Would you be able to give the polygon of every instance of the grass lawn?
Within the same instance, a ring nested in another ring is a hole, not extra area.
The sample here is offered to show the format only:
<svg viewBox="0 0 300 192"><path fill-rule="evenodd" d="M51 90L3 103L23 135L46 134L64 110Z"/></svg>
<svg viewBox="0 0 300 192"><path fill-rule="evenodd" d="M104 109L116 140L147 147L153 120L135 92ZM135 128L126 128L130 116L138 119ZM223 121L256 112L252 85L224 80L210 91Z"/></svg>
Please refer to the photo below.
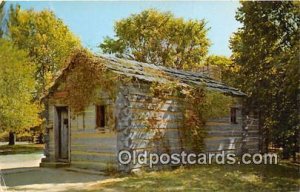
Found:
<svg viewBox="0 0 300 192"><path fill-rule="evenodd" d="M181 168L171 171L166 171L143 173L138 175L109 179L92 186L86 191L166 191L243 191L299 191L300 189L299 168L293 167L286 165L203 165L196 166L198 167Z"/></svg>
<svg viewBox="0 0 300 192"><path fill-rule="evenodd" d="M0 145L0 155L17 154L28 153L32 153L36 152L41 151L43 150L44 144L18 144L14 145Z"/></svg>

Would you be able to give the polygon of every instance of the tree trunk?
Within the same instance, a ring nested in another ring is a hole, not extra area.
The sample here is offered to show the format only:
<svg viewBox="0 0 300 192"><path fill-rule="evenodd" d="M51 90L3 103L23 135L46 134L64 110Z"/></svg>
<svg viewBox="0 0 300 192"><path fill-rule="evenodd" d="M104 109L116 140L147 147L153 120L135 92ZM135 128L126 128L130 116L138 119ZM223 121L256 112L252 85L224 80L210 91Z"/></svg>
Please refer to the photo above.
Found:
<svg viewBox="0 0 300 192"><path fill-rule="evenodd" d="M288 146L284 145L283 148L282 159L286 159L286 160L290 158L290 152Z"/></svg>
<svg viewBox="0 0 300 192"><path fill-rule="evenodd" d="M38 137L38 144L43 144L44 143L43 140L43 134L41 132Z"/></svg>
<svg viewBox="0 0 300 192"><path fill-rule="evenodd" d="M15 133L11 131L9 133L9 141L8 145L15 145Z"/></svg>

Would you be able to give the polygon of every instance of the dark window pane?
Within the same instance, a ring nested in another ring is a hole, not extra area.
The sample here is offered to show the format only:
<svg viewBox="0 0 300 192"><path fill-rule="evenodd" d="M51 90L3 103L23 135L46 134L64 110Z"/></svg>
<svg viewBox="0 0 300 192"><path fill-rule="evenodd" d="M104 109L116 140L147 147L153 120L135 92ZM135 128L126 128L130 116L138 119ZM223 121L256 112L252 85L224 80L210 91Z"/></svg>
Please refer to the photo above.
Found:
<svg viewBox="0 0 300 192"><path fill-rule="evenodd" d="M96 108L96 126L99 127L105 127L105 106L103 105L97 105Z"/></svg>
<svg viewBox="0 0 300 192"><path fill-rule="evenodd" d="M231 108L231 123L232 123L236 124L237 122L237 108Z"/></svg>

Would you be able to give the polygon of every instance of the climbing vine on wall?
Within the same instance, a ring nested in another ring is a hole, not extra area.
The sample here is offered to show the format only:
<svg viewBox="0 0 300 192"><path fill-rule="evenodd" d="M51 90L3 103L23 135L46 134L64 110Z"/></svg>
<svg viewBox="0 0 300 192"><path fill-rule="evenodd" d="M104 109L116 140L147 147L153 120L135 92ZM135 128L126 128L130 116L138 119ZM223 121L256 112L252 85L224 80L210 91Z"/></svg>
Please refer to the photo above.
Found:
<svg viewBox="0 0 300 192"><path fill-rule="evenodd" d="M170 98L175 96L182 106L183 116L183 123L180 130L183 145L187 150L191 150L199 152L204 149L204 139L206 135L205 123L206 123L208 119L222 117L228 115L230 107L233 103L232 98L223 94L207 90L203 85L202 87L186 86L181 85L179 81L173 80L172 83L162 84L157 83L153 83L150 89L152 92L153 96L161 98L161 106L166 99ZM156 108L158 111L159 107Z"/></svg>
<svg viewBox="0 0 300 192"><path fill-rule="evenodd" d="M69 94L64 99L65 103L72 108L73 112L80 113L87 106L91 103L96 103L99 96L100 92L108 94L109 97L113 99L115 98L118 79L121 77L107 70L104 64L100 62L95 60L87 51L82 50L78 52L77 51L76 55L72 60L69 66L66 70L69 70L68 76L66 76L64 87L64 89Z"/></svg>
<svg viewBox="0 0 300 192"><path fill-rule="evenodd" d="M231 97L226 96L226 95L208 90L205 86L193 86L179 82L179 80L169 76L163 72L151 71L152 69L145 68L144 71L151 73L155 73L155 76L166 78L166 82L156 81L157 82L152 82L149 89L153 98L157 98L156 102L153 102L153 111L158 112L168 99L175 98L178 102L178 106L182 108L183 122L181 128L181 137L183 145L187 149L195 151L201 151L204 146L204 140L206 133L204 126L207 120L211 118L221 117L228 114L232 101ZM80 51L72 58L70 66L65 70L69 70L68 74L65 78L64 90L68 92L68 96L64 98L64 102L76 113L83 111L83 109L91 103L96 103L99 96L99 89L100 91L109 95L107 96L114 100L116 97L116 92L118 87L118 83L127 84L133 81L134 78L126 77L112 72L106 68L105 63L106 61L100 58L94 57L86 51ZM155 131L153 139L159 139L163 136L159 128L157 130L158 118L154 116L145 118L145 122L151 129L151 131ZM152 113L156 114L160 113Z"/></svg>
<svg viewBox="0 0 300 192"><path fill-rule="evenodd" d="M207 131L204 126L208 119L222 117L228 115L230 107L232 100L231 98L220 93L210 91L203 89L197 89L193 90L190 94L185 96L185 104L184 125L182 131L183 138L184 142L187 146L187 148L196 151L202 151L204 148L204 140Z"/></svg>

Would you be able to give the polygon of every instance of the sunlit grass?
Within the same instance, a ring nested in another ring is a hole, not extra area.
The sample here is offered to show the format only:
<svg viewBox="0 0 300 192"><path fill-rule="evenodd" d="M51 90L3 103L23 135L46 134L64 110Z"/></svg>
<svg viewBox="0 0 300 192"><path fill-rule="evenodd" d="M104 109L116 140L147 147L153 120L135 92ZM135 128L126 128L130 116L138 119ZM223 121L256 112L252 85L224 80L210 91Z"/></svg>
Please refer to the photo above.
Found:
<svg viewBox="0 0 300 192"><path fill-rule="evenodd" d="M90 187L88 191L299 191L300 182L298 169L294 167L290 167L283 165L222 165L204 165L206 166L201 166L186 168L181 168L171 171L164 171L144 173L137 175L129 176L121 178L111 179L107 182L103 181Z"/></svg>
<svg viewBox="0 0 300 192"><path fill-rule="evenodd" d="M44 144L18 144L14 145L0 145L0 155L15 154L30 153L39 152L37 151L42 151L44 147Z"/></svg>

